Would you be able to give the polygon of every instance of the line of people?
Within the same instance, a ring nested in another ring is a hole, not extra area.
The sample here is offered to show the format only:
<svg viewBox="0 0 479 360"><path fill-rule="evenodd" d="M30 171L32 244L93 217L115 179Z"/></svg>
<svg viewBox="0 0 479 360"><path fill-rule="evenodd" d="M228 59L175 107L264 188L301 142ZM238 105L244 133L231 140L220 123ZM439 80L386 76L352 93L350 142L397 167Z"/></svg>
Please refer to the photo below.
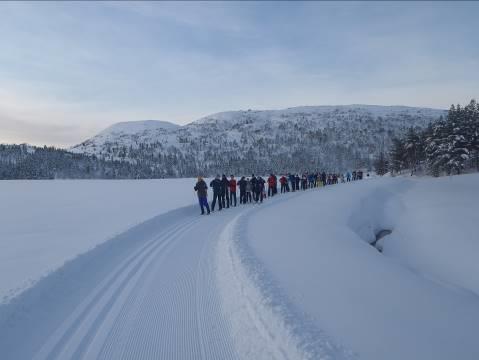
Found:
<svg viewBox="0 0 479 360"><path fill-rule="evenodd" d="M239 204L253 203L262 203L265 198L275 196L278 192L277 188L278 178L272 173L266 180L261 176L255 176L254 174L249 178L242 176L238 182L232 174L228 180L224 173L222 176L218 175L210 182L209 186L213 191L213 198L210 209L207 196L208 186L202 176L198 176L194 189L197 193L202 215L209 214L214 211L217 204L220 211L225 208L233 207L237 207L237 190L239 187ZM322 172L298 174L288 174L282 175L279 179L281 193L291 192L335 184L359 180L363 178L363 171L354 171L345 174L329 173Z"/></svg>

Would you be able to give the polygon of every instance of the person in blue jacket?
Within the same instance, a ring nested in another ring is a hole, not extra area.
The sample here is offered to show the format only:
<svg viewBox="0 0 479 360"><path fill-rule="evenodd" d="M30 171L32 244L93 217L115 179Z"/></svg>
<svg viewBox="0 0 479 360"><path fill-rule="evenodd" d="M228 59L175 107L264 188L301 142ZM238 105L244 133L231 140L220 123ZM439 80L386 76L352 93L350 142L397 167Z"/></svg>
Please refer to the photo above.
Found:
<svg viewBox="0 0 479 360"><path fill-rule="evenodd" d="M289 181L291 184L291 188L293 192L296 190L296 186L295 184L296 182L295 177L294 175L290 173L288 176L289 180Z"/></svg>

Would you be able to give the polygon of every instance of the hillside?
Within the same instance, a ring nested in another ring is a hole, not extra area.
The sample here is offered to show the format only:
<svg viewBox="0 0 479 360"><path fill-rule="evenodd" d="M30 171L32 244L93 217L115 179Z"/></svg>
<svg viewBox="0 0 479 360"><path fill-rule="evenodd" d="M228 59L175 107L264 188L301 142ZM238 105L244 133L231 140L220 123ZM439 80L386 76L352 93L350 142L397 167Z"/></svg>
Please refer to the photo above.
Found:
<svg viewBox="0 0 479 360"><path fill-rule="evenodd" d="M301 171L311 169L344 170L359 167L370 167L373 159L383 145L387 150L394 135L403 132L410 127L424 128L428 123L446 115L445 110L396 106L347 105L343 106L311 106L290 108L282 110L255 110L223 112L205 117L184 126L176 126L172 123L152 121L127 122L114 125L82 143L71 148L72 152L95 155L104 160L122 160L160 169L164 176L190 176L202 173L209 175L220 172L243 173L273 171Z"/></svg>

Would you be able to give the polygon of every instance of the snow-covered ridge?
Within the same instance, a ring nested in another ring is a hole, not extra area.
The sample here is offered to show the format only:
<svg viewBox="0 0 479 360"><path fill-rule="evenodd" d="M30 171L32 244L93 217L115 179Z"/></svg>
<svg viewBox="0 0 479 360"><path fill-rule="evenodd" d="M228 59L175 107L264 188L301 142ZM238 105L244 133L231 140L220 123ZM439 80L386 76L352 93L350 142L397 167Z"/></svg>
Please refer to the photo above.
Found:
<svg viewBox="0 0 479 360"><path fill-rule="evenodd" d="M109 134L119 133L128 134L135 134L140 133L146 131L150 131L162 129L165 130L174 130L180 127L179 125L170 122L157 120L141 120L143 121L138 121L120 122L112 125L100 133L104 135Z"/></svg>
<svg viewBox="0 0 479 360"><path fill-rule="evenodd" d="M446 110L418 107L400 106L398 105L392 106L352 104L353 105L333 105L311 106L304 106L294 107L278 110L244 110L220 112L201 118L191 124L199 124L220 121L235 121L239 118L247 116L251 116L278 121L284 120L286 115L319 115L315 119L337 118L349 114L366 114L372 117L402 115L418 115L430 117L439 117L445 114Z"/></svg>
<svg viewBox="0 0 479 360"><path fill-rule="evenodd" d="M410 127L422 128L446 114L445 110L399 106L346 105L342 106L307 106L290 108L282 110L252 110L223 112L207 116L184 126L152 121L130 122L116 124L69 150L73 152L91 154L107 160L126 160L163 171L165 176L195 176L199 173L211 175L220 171L250 173L273 171L300 171L316 168L339 170L356 167L370 167L372 159L383 145L387 149L393 136L400 134Z"/></svg>

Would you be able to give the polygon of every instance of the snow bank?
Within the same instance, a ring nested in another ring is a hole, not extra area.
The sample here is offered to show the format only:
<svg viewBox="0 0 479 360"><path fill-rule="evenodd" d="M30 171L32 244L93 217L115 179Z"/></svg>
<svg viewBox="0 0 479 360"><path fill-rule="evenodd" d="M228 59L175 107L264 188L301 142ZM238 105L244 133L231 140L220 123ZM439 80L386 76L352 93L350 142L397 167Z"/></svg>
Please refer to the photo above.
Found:
<svg viewBox="0 0 479 360"><path fill-rule="evenodd" d="M139 223L170 210L196 203L197 199L193 188L195 179L166 179L164 180L112 180L1 181L0 187L0 303L7 301L46 274L62 266L65 262Z"/></svg>
<svg viewBox="0 0 479 360"><path fill-rule="evenodd" d="M396 199L403 204L403 211L399 213L395 222L395 229L384 244L384 253L388 256L398 259L402 263L421 274L446 285L451 285L469 290L479 296L479 195L479 175L475 174L414 181L414 188L407 192L398 195Z"/></svg>
<svg viewBox="0 0 479 360"><path fill-rule="evenodd" d="M477 240L474 236L479 218L478 191L479 175L472 175L447 179L415 179L391 178L342 184L300 194L263 208L249 217L242 230L254 259L242 264L261 263L268 278L261 283L271 283L282 291L275 296L282 296L287 303L317 328L365 359L478 359L479 301L476 290L479 273ZM392 234L384 238L384 255L369 244L380 229L392 229Z"/></svg>
<svg viewBox="0 0 479 360"><path fill-rule="evenodd" d="M353 354L336 345L328 336L310 324L308 320L294 310L281 294L281 290L268 280L268 276L260 263L256 261L247 244L241 240L244 229L246 212L238 216L226 226L220 237L217 254L217 271L220 294L223 301L223 309L231 324L232 333L240 359L261 359L265 360L294 359L354 359ZM257 207L252 213L259 211Z"/></svg>

